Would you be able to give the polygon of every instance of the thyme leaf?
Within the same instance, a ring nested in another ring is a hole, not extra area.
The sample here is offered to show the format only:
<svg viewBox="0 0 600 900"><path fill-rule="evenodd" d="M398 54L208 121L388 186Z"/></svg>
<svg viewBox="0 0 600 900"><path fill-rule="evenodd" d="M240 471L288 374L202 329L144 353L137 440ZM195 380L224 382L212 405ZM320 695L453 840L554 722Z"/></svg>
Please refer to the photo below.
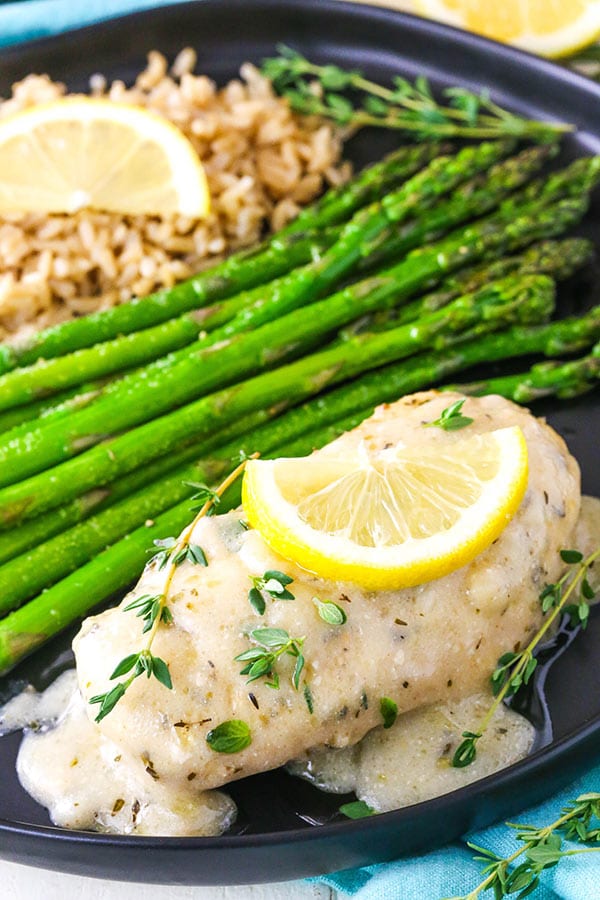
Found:
<svg viewBox="0 0 600 900"><path fill-rule="evenodd" d="M278 660L284 655L292 656L296 661L291 678L291 682L295 690L299 690L301 677L305 664L305 659L301 651L304 638L292 638L286 630L277 628L257 628L249 632L248 638L256 645L237 655L234 661L245 663L239 674L248 676L246 684L264 677L268 677L272 680L265 683L274 689L280 689L280 678L276 668Z"/></svg>
<svg viewBox="0 0 600 900"><path fill-rule="evenodd" d="M474 419L470 417L462 415L461 411L466 398L464 398L455 402L443 410L438 419L428 423L426 423L426 427L438 427L444 430L449 431L461 429L473 423Z"/></svg>
<svg viewBox="0 0 600 900"><path fill-rule="evenodd" d="M335 626L340 626L346 623L347 616L344 610L334 602L328 600L322 601L317 597L313 597L312 601L316 608L321 619L328 624Z"/></svg>
<svg viewBox="0 0 600 900"><path fill-rule="evenodd" d="M249 576L253 585L248 594L248 599L251 605L257 614L262 616L266 608L266 599L269 598L274 601L281 600L294 600L295 596L286 588L289 584L293 583L293 579L284 573L277 570L267 570L260 576Z"/></svg>
<svg viewBox="0 0 600 900"><path fill-rule="evenodd" d="M398 707L396 702L387 697L382 697L380 700L380 712L382 716L384 729L390 729L394 724L398 715Z"/></svg>
<svg viewBox="0 0 600 900"><path fill-rule="evenodd" d="M358 800L344 804L339 807L339 812L348 818L353 819L358 819L367 817L376 814L376 812L362 800Z"/></svg>
<svg viewBox="0 0 600 900"><path fill-rule="evenodd" d="M252 741L251 730L247 723L242 720L235 719L225 721L209 731L206 737L206 741L214 752L230 754L239 752L249 746Z"/></svg>

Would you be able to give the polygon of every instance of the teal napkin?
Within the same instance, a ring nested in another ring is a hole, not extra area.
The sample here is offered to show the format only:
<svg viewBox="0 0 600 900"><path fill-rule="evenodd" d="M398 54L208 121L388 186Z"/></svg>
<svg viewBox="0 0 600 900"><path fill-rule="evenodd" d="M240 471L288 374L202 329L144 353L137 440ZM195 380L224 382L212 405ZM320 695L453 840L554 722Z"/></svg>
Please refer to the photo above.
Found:
<svg viewBox="0 0 600 900"><path fill-rule="evenodd" d="M361 900L440 900L445 897L468 894L480 881L480 864L473 862L473 853L466 845L466 840L470 840L503 856L511 853L518 847L511 830L500 824L476 833L436 851L390 863L336 873L319 880ZM21 0L0 5L0 46L51 35L134 11L172 4L181 0L85 0ZM532 900L600 900L600 853L573 857L562 860L558 866L543 873L540 886L531 896ZM548 824L558 818L562 806L583 793L600 790L600 758L590 761L590 770L586 775L540 806L518 814L518 821L538 825Z"/></svg>
<svg viewBox="0 0 600 900"><path fill-rule="evenodd" d="M138 10L148 9L154 7L171 5L181 0L112 0L26 0L4 3L0 7L0 46L5 46L19 42L52 35Z"/></svg>

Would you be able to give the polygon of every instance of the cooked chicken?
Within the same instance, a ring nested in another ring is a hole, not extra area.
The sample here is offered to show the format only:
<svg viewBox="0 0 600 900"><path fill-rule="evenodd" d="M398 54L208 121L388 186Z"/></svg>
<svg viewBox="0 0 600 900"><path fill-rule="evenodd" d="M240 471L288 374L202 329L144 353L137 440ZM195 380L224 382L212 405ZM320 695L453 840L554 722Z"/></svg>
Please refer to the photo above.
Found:
<svg viewBox="0 0 600 900"><path fill-rule="evenodd" d="M348 583L324 581L274 554L255 531L242 528L239 511L201 520L192 539L204 549L208 567L184 563L176 570L170 603L174 623L159 628L152 652L168 661L174 688L169 691L155 679L138 678L101 725L90 724L98 708L85 703L87 718L80 712L71 717L70 742L86 732L80 744L90 745L105 792L111 786L110 796L95 801L109 811L117 799L143 796L142 805L163 804L179 820L175 827L168 816L144 827L140 810L135 830L162 829L162 833L216 832L215 818L203 826L190 813L189 803L218 805L216 796L200 792L280 765L314 747L352 745L381 722L380 697L392 697L401 713L431 704L456 700L483 690L499 655L524 643L541 623L539 592L545 583L557 580L563 568L558 551L573 544L580 506L579 471L560 436L526 410L496 396L467 400L463 411L475 420L469 429L480 432L520 424L529 446L530 472L527 493L517 513L492 546L466 566L445 577L414 588L373 594ZM142 647L141 620L122 608L140 595L160 593L165 572L150 564L122 605L87 620L75 641L79 687L85 701L111 687L110 674L119 661ZM440 444L462 439L460 433L422 427L422 422L434 420L457 396L428 391L379 408L374 416L324 450L330 455L363 441L372 450L400 441L411 446ZM296 691L291 682L294 659L283 655L278 662L280 689L269 688L264 677L248 685L234 657L251 647L247 635L250 629L267 626L284 629L294 638L304 637L305 681L310 687L313 710L309 710L302 686ZM289 574L294 601L269 601L263 618L257 616L247 599L252 577L274 569ZM207 733L221 722L238 718L250 725L251 745L236 754L216 753L206 741ZM60 727L44 736L19 764L28 789L35 793L37 760L60 742ZM312 598L335 600L348 615L345 626L329 626L318 615ZM62 793L75 800L66 765L60 771ZM232 811L222 802L223 821L230 821Z"/></svg>

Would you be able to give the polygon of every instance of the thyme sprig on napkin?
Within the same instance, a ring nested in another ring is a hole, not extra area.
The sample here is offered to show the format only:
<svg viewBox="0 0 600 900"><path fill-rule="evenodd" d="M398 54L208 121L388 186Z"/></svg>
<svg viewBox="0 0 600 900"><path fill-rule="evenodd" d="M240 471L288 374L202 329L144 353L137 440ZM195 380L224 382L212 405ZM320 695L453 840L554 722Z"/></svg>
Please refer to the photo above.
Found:
<svg viewBox="0 0 600 900"><path fill-rule="evenodd" d="M356 130L366 125L401 130L420 138L435 139L444 137L479 138L515 137L542 141L553 140L561 133L572 130L572 126L561 123L550 123L527 120L496 105L485 91L477 94L460 87L447 88L442 92L443 102L436 100L426 77L418 76L413 83L399 76L395 77L390 88L366 78L359 70L347 70L335 65L317 65L296 51L284 45L278 45L278 56L263 60L261 71L271 81L276 92L287 98L292 108L299 113L319 115Z"/></svg>
<svg viewBox="0 0 600 900"><path fill-rule="evenodd" d="M518 900L532 894L538 886L541 872L557 865L563 858L584 853L600 852L600 846L586 846L564 849L564 839L583 844L600 843L600 793L588 793L578 797L562 810L562 815L549 825L542 827L517 823L505 823L516 832L516 837L522 844L516 851L503 858L492 851L469 842L468 847L478 852L475 860L485 863L483 871L485 878L470 893L450 900L477 900L484 891L491 890L496 900L515 895ZM512 867L520 859L519 865Z"/></svg>
<svg viewBox="0 0 600 900"><path fill-rule="evenodd" d="M153 654L152 646L160 625L171 625L173 615L168 607L170 588L177 569L185 560L195 565L207 566L208 562L203 550L191 540L195 527L200 519L211 514L223 494L242 474L247 462L245 458L214 491L208 490L203 495L204 501L198 513L178 538L170 538L157 542L161 549L150 560L160 571L164 569L165 573L162 591L153 595L142 595L124 607L124 611L136 611L136 615L144 622L142 633L148 635L145 646L140 650L127 656L121 660L110 675L111 681L125 675L129 676L105 692L94 696L88 702L93 705L100 705L95 721L99 722L112 711L136 679L144 674L149 678L153 677L167 688L172 690L172 682L168 664L161 658Z"/></svg>

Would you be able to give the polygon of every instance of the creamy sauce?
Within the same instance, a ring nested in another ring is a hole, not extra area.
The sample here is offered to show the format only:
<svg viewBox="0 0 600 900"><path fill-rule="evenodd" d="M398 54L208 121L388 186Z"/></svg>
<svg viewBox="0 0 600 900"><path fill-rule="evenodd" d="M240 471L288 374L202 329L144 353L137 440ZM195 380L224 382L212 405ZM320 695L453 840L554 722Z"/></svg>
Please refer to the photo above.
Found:
<svg viewBox="0 0 600 900"><path fill-rule="evenodd" d="M111 687L109 675L122 658L142 647L141 622L122 608L140 595L160 592L164 574L151 564L121 606L87 620L75 641L79 692L53 730L26 736L19 758L19 775L26 789L49 809L54 822L70 827L161 834L215 834L227 828L235 816L232 801L212 789L238 778L277 767L306 754L326 766L324 748L348 748L376 728L355 756L373 761L371 782L363 764L353 763L352 782L376 808L390 808L424 798L428 779L434 792L454 789L457 770L441 775L440 752L448 742L448 722L469 707L464 698L483 692L500 653L526 640L541 623L539 590L562 573L558 549L574 546L580 503L578 467L560 438L542 422L499 396L466 400L464 412L476 419L470 429L482 431L518 423L529 445L530 479L524 502L497 541L471 563L445 577L410 589L374 594L348 583L324 581L274 554L257 533L240 527L240 512L201 520L192 539L204 549L209 565L205 568L184 563L176 571L170 603L174 624L160 628L152 650L169 663L174 688L170 692L154 679L138 678L112 712L97 727L89 698ZM322 451L331 455L362 444L379 449L389 442L445 444L458 438L439 429L423 429L422 422L436 418L454 397L428 392L382 408L369 420ZM313 711L291 684L292 658L283 657L279 666L281 688L273 691L261 679L248 686L233 657L249 648L248 630L266 626L286 629L292 637L304 637L305 677L312 696ZM264 617L256 616L248 601L249 579L272 568L292 576L295 601L268 602ZM405 726L422 735L442 720L442 737L423 738L422 771L402 787L388 768L407 768L395 741ZM206 734L219 723L236 717L245 721L252 731L252 745L237 754L216 754L206 742ZM320 620L312 600L315 596L344 604L348 623L337 628ZM379 699L385 695L397 703L403 727L382 732ZM476 776L514 760L506 738L489 747L492 758ZM502 712L520 756L528 751L531 730ZM391 800L374 790L387 777ZM595 542L600 538L600 503L595 510Z"/></svg>
<svg viewBox="0 0 600 900"><path fill-rule="evenodd" d="M220 791L204 791L189 780L184 790L174 791L161 785L149 759L144 760L141 766L133 766L121 753L119 747L106 738L88 717L73 671L63 675L41 695L27 691L10 701L0 715L5 726L27 727L33 710L37 719L46 722L45 729L27 730L18 755L17 772L24 789L42 805L47 807L52 821L59 826L72 829L153 835L217 835L228 829L235 819L236 807L232 800ZM63 705L59 716L56 701L60 697ZM53 727L48 727L52 717L57 718Z"/></svg>
<svg viewBox="0 0 600 900"><path fill-rule="evenodd" d="M530 750L535 736L535 729L524 717L505 707L499 709L492 726L478 741L476 760L466 768L454 768L451 764L452 754L462 739L462 731L471 730L484 715L492 699L488 694L478 694L463 700L431 706L403 714L388 731L380 727L373 730L358 745L340 750L316 749L288 766L289 772L304 778L323 790L336 793L354 792L375 811L382 812L407 806L450 792L508 766L526 756Z"/></svg>

